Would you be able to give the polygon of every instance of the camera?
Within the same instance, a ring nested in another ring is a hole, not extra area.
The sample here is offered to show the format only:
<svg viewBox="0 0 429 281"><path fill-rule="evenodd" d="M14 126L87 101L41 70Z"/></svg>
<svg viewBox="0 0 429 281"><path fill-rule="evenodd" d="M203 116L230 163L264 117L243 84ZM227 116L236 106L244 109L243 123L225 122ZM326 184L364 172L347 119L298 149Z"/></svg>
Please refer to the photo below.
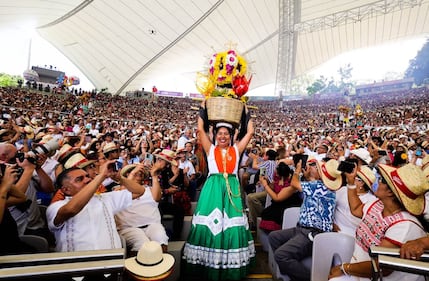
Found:
<svg viewBox="0 0 429 281"><path fill-rule="evenodd" d="M47 155L52 152L56 151L59 147L58 141L55 139L53 139L41 145L36 146L35 148L28 152L27 153L27 160L33 164L36 164L37 158L38 155L42 155L46 154ZM21 162L25 160L25 154L21 152L18 152L14 158L18 158Z"/></svg>
<svg viewBox="0 0 429 281"><path fill-rule="evenodd" d="M258 150L256 149L252 149L251 152L253 154L258 154Z"/></svg>
<svg viewBox="0 0 429 281"><path fill-rule="evenodd" d="M1 181L1 177L2 179L5 173L6 168L9 164L9 166L13 166L17 173L17 179L18 181L24 171L23 168L18 166L19 165L14 164L4 163L0 163L0 183Z"/></svg>
<svg viewBox="0 0 429 281"><path fill-rule="evenodd" d="M265 176L266 174L266 168L260 168L260 176Z"/></svg>

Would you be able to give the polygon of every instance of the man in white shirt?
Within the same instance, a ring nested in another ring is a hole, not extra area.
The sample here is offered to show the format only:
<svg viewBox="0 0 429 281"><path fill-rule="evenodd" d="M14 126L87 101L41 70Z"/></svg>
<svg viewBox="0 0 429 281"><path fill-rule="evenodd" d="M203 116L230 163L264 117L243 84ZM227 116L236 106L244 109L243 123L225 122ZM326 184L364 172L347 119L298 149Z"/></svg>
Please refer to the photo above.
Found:
<svg viewBox="0 0 429 281"><path fill-rule="evenodd" d="M114 160L104 162L100 167L99 174L93 179L89 178L87 172L79 168L72 168L64 170L57 178L56 184L63 192L66 196L64 200L56 201L49 206L46 213L48 222L49 229L54 233L56 240L56 250L64 252L71 251L109 249L122 247L120 237L116 229L114 214L130 206L132 202L132 192L144 194L145 188L131 180L121 177L121 183L126 186L128 190L124 190L106 193L95 194L97 189L104 179L108 177L110 172L108 166L114 162Z"/></svg>

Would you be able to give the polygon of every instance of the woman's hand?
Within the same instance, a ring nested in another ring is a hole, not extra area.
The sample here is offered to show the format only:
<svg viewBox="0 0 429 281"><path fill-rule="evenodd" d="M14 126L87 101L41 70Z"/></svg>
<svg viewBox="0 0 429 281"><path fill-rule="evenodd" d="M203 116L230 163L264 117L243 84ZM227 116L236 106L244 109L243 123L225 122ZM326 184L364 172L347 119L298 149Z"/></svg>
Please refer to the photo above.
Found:
<svg viewBox="0 0 429 281"><path fill-rule="evenodd" d="M403 258L408 259L419 260L421 256L424 252L425 251L423 239L424 239L428 240L427 242L429 243L429 239L428 237L424 237L422 238L406 242L407 243L403 244L400 250L400 257Z"/></svg>
<svg viewBox="0 0 429 281"><path fill-rule="evenodd" d="M337 265L337 266L332 267L330 271L330 273L328 279L329 281L332 278L342 276L343 274L343 272L341 270L341 265Z"/></svg>

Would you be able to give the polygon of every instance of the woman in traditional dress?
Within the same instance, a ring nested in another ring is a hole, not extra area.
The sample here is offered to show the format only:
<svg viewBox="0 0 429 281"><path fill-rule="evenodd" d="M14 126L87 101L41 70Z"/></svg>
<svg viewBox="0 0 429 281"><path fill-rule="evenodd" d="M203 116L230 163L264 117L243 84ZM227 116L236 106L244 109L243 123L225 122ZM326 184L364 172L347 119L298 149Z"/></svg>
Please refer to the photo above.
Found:
<svg viewBox="0 0 429 281"><path fill-rule="evenodd" d="M198 120L199 137L203 148L207 156L209 172L208 177L202 189L200 196L192 221L192 226L184 251L184 255L190 275L195 275L200 280L240 280L246 276L255 256L255 250L253 238L249 229L247 216L244 210L237 173L240 156L251 139L254 132L253 123L250 119L245 127L247 130L243 137L235 143L233 143L235 128L230 123L218 123L213 127L214 145L210 140L207 128L207 122L200 116Z"/></svg>

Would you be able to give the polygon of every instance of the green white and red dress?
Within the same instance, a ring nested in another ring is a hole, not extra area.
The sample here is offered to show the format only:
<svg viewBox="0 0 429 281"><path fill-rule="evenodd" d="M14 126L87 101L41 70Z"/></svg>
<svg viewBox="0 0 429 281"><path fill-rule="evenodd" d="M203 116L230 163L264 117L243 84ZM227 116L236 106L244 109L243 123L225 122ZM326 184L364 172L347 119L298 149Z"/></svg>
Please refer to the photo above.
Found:
<svg viewBox="0 0 429 281"><path fill-rule="evenodd" d="M187 264L186 270L189 270L188 274L199 276L203 280L240 280L248 274L250 266L254 264L255 250L253 238L249 228L247 216L243 209L239 183L237 176L239 157L238 149L235 145L226 149L222 149L217 146L212 145L207 156L209 175L202 189L196 209L192 219L192 226L184 250L184 258Z"/></svg>

